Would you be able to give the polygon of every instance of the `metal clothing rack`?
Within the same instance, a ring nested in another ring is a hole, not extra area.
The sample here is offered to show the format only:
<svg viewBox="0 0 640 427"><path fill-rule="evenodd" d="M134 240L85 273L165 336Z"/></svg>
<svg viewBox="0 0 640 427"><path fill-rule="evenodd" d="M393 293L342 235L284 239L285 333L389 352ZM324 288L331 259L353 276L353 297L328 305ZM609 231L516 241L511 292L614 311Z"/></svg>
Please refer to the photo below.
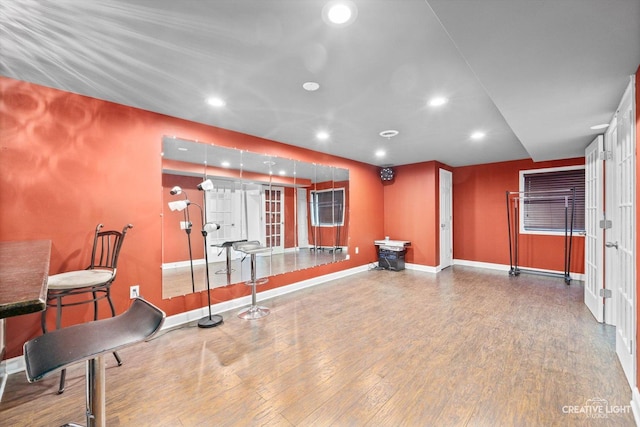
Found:
<svg viewBox="0 0 640 427"><path fill-rule="evenodd" d="M510 267L509 276L518 276L521 272L525 273L538 274L556 277L562 277L568 286L571 281L570 271L575 213L575 187L570 189L539 191L522 191L518 192L510 191L506 191L507 222L508 228ZM530 200L535 198L556 199L564 199L565 224L564 231L564 273L557 273L541 270L521 268L518 266L519 258L519 223L520 219L519 210L519 203L523 201ZM511 217L511 205L513 205L513 220Z"/></svg>

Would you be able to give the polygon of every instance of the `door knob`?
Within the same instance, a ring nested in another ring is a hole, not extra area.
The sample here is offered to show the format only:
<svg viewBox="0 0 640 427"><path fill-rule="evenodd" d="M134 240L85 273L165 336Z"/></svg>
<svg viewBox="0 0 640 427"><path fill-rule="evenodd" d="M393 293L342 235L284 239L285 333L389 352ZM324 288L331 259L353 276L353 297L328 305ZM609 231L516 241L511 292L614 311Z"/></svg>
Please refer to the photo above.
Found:
<svg viewBox="0 0 640 427"><path fill-rule="evenodd" d="M618 243L617 241L615 242L606 242L605 245L608 248L613 248L618 249Z"/></svg>

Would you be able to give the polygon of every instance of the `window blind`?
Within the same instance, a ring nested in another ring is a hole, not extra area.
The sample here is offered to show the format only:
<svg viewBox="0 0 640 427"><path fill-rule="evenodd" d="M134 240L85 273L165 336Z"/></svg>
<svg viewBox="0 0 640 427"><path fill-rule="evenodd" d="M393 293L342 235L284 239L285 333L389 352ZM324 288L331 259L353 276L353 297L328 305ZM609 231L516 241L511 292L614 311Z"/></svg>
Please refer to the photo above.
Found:
<svg viewBox="0 0 640 427"><path fill-rule="evenodd" d="M344 217L344 189L333 189L335 190L311 191L312 219L312 226L324 225L327 226L339 225L343 225Z"/></svg>
<svg viewBox="0 0 640 427"><path fill-rule="evenodd" d="M571 231L571 189L575 187L575 205L573 231L585 231L585 169L573 169L536 173L524 174L524 191L530 193L529 197L525 198L522 204L523 214L523 226L526 231L542 231L565 232L565 201L567 205L567 218L568 230Z"/></svg>

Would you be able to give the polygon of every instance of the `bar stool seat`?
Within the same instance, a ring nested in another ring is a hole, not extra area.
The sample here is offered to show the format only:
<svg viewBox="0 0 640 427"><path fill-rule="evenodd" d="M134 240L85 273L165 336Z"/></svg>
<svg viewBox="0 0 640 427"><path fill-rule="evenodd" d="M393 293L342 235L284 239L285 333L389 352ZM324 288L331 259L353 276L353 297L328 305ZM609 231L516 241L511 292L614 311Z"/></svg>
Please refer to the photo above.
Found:
<svg viewBox="0 0 640 427"><path fill-rule="evenodd" d="M86 382L87 426L105 426L105 366L103 355L149 339L159 331L165 319L165 313L150 303L137 297L126 312L114 317L75 325L46 333L25 343L23 348L28 382L35 382L64 369L73 364L87 360Z"/></svg>

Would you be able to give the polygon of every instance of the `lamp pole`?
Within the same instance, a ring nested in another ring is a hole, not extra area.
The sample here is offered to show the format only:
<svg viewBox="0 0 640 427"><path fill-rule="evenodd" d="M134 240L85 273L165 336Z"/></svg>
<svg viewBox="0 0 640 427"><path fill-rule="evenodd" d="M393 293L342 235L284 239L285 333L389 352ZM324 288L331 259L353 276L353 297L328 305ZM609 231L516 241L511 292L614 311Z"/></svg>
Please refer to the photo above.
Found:
<svg viewBox="0 0 640 427"><path fill-rule="evenodd" d="M208 223L206 221L206 200L207 196L206 191L214 187L209 178L197 186L198 190L203 191L203 208L197 205L200 208L202 221L202 232L206 267L205 274L207 287L208 317L203 318L198 322L198 326L202 328L209 328L217 326L223 323L223 318L219 315L212 315L211 308L210 283L207 239L208 229L214 229L216 230L220 228L220 224Z"/></svg>

